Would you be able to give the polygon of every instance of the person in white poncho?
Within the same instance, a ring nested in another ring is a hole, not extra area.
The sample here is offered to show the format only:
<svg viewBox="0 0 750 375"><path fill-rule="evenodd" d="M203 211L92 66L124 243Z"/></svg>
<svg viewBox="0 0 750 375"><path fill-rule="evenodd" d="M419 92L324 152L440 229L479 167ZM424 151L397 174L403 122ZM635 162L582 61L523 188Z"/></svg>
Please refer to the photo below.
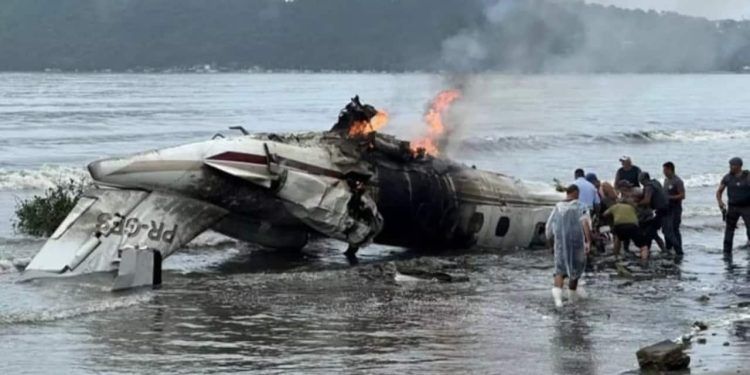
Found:
<svg viewBox="0 0 750 375"><path fill-rule="evenodd" d="M583 291L577 284L584 271L587 256L590 250L591 238L591 218L587 208L584 204L578 201L579 191L577 185L571 185L566 190L567 195L566 199L555 206L546 224L546 238L552 241L555 262L554 285L552 292L556 307L562 307L562 289L565 278L569 279L569 287L571 300L583 297Z"/></svg>

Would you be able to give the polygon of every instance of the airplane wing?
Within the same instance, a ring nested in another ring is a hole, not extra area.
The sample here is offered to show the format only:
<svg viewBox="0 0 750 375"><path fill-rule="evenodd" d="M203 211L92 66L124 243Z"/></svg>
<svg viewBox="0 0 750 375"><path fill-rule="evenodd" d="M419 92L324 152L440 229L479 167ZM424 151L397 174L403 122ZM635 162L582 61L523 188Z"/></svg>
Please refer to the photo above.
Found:
<svg viewBox="0 0 750 375"><path fill-rule="evenodd" d="M152 283L153 275L160 272L160 262L229 213L225 209L197 200L167 193L135 190L93 189L84 193L75 207L30 263L25 272L25 279L44 277L71 276L99 272L119 272L113 288L120 289Z"/></svg>

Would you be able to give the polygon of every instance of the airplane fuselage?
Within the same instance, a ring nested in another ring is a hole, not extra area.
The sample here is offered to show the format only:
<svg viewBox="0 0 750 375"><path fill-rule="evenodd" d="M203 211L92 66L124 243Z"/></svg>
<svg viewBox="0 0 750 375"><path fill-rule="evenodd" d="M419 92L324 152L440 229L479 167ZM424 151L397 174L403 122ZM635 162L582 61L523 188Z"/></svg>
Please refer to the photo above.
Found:
<svg viewBox="0 0 750 375"><path fill-rule="evenodd" d="M282 168L327 179L347 180L360 177L383 219L383 227L374 239L375 243L418 248L466 248L474 246L503 249L534 246L542 243L544 224L557 196L549 193L532 193L526 184L510 177L428 157L421 160L400 161L371 151L364 160L345 160L333 150L340 144L339 138L330 144L325 136L309 134L301 136L278 137L265 135L223 138L94 162L88 167L96 183L113 187L172 192L211 203L227 209L232 215L213 226L215 230L236 237L274 247L293 247L303 245L308 232L316 232L288 210L288 202L277 194L278 186L273 168ZM256 228L248 232L254 233L261 227L273 230L273 236L243 236L243 228Z"/></svg>

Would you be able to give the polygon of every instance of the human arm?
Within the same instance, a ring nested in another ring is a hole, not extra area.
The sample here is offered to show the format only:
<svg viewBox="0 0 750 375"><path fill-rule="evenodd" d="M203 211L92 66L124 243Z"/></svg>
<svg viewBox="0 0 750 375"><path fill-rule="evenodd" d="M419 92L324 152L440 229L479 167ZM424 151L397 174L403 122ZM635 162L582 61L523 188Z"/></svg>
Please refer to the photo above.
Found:
<svg viewBox="0 0 750 375"><path fill-rule="evenodd" d="M584 236L584 249L587 256L590 252L592 242L592 238L591 219L587 212L581 219L581 224L583 228Z"/></svg>
<svg viewBox="0 0 750 375"><path fill-rule="evenodd" d="M718 205L721 210L725 210L726 206L723 201L723 194L728 185L730 181L730 176L731 175L727 174L722 179L716 192L716 197Z"/></svg>
<svg viewBox="0 0 750 375"><path fill-rule="evenodd" d="M680 201L684 200L686 196L684 182L680 179L678 179L675 184L675 186L677 189L677 194L669 196L669 199L675 201Z"/></svg>
<svg viewBox="0 0 750 375"><path fill-rule="evenodd" d="M652 194L652 188L644 186L642 199L638 202L638 205L643 206L650 206L651 202Z"/></svg>
<svg viewBox="0 0 750 375"><path fill-rule="evenodd" d="M620 169L618 169L614 178L613 186L616 190L617 189L617 185L620 180Z"/></svg>
<svg viewBox="0 0 750 375"><path fill-rule="evenodd" d="M722 180L716 192L716 197L719 208L723 210L726 207L724 203L722 198L724 190L725 190L726 186L723 180Z"/></svg>

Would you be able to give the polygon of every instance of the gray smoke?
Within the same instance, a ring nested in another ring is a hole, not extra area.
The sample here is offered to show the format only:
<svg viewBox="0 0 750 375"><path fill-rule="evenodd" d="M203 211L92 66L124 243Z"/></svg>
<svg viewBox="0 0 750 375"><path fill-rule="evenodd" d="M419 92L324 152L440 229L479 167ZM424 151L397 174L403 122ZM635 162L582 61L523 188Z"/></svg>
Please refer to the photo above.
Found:
<svg viewBox="0 0 750 375"><path fill-rule="evenodd" d="M485 75L493 72L512 73L653 73L657 72L676 73L703 72L721 70L750 71L750 22L725 21L721 22L654 11L630 10L572 0L485 0L483 12L476 23L445 39L442 44L441 63L448 78L444 79L444 88L461 88L464 97L453 107L448 117L449 135L445 141L449 155L458 156L460 150L454 140L467 136L477 123L477 112L486 94L503 88L489 87ZM690 14L720 14L734 10L750 8L750 1L736 2L727 0L722 8L716 1L694 0L676 0L659 3ZM605 3L637 6L638 0L596 0Z"/></svg>
<svg viewBox="0 0 750 375"><path fill-rule="evenodd" d="M750 25L736 22L719 22L667 13L648 12L641 10L627 10L599 5L590 5L574 0L495 0L486 2L480 20L443 41L441 53L442 68L450 72L465 73L489 71L499 71L515 73L620 73L663 72L676 73L724 70L739 70L750 61ZM716 2L687 1L683 4L681 0L679 8L692 7L692 12L707 12ZM750 9L750 1L744 7Z"/></svg>

